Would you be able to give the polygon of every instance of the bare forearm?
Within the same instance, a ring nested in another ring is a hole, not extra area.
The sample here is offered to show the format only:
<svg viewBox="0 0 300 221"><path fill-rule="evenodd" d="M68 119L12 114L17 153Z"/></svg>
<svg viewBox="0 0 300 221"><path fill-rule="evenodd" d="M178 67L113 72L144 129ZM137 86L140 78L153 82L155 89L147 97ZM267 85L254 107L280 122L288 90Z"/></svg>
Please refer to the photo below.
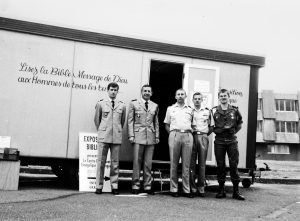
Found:
<svg viewBox="0 0 300 221"><path fill-rule="evenodd" d="M165 128L168 133L170 133L170 125L169 124L165 124Z"/></svg>

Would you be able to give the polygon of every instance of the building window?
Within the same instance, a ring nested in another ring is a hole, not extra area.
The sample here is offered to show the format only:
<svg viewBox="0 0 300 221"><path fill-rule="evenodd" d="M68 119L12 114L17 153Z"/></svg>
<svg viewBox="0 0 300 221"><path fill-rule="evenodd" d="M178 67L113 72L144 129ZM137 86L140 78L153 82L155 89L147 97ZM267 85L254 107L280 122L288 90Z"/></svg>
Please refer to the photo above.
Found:
<svg viewBox="0 0 300 221"><path fill-rule="evenodd" d="M257 109L258 110L262 110L262 99L260 98L258 98Z"/></svg>
<svg viewBox="0 0 300 221"><path fill-rule="evenodd" d="M297 109L296 101L294 100L286 100L278 99L275 101L276 105L276 111L297 111L298 107Z"/></svg>
<svg viewBox="0 0 300 221"><path fill-rule="evenodd" d="M267 146L268 150L268 154L290 154L289 146L287 145L269 145Z"/></svg>
<svg viewBox="0 0 300 221"><path fill-rule="evenodd" d="M294 133L298 133L298 122L294 122L282 121L277 121L276 124L276 132Z"/></svg>
<svg viewBox="0 0 300 221"><path fill-rule="evenodd" d="M258 120L260 121L257 121L257 130L258 132L262 132L262 125L263 121L262 120Z"/></svg>

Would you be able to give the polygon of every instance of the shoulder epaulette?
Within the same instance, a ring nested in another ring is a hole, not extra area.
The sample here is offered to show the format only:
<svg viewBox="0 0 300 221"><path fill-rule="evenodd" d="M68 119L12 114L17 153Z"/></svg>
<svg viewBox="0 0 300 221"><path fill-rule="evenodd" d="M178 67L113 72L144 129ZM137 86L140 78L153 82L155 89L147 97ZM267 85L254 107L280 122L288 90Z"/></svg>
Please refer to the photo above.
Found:
<svg viewBox="0 0 300 221"><path fill-rule="evenodd" d="M238 107L233 105L231 105L233 108L238 109Z"/></svg>
<svg viewBox="0 0 300 221"><path fill-rule="evenodd" d="M215 106L211 109L217 108L219 106Z"/></svg>
<svg viewBox="0 0 300 221"><path fill-rule="evenodd" d="M188 105L189 108L193 108L192 107Z"/></svg>
<svg viewBox="0 0 300 221"><path fill-rule="evenodd" d="M209 108L205 107L206 110L209 110Z"/></svg>
<svg viewBox="0 0 300 221"><path fill-rule="evenodd" d="M137 99L133 99L132 101L137 101Z"/></svg>

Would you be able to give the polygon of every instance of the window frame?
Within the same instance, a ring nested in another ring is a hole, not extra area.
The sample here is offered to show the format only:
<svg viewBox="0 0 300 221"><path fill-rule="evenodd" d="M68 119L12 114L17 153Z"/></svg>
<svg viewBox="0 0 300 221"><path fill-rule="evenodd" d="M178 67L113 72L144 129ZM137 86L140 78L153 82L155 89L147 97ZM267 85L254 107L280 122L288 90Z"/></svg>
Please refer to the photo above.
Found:
<svg viewBox="0 0 300 221"><path fill-rule="evenodd" d="M294 121L276 121L276 132L281 133L289 133L294 134L295 132L297 135L298 131L298 122ZM290 126L290 133L288 130L289 125L288 127L289 124Z"/></svg>
<svg viewBox="0 0 300 221"><path fill-rule="evenodd" d="M297 112L298 110L297 105L297 101L292 99L275 99L275 110L281 112L285 111L288 112ZM290 110L287 110L288 109Z"/></svg>
<svg viewBox="0 0 300 221"><path fill-rule="evenodd" d="M269 144L271 145L267 145L267 154L275 154L286 155L291 154L290 149L291 148L287 145L281 144L277 145L279 144Z"/></svg>

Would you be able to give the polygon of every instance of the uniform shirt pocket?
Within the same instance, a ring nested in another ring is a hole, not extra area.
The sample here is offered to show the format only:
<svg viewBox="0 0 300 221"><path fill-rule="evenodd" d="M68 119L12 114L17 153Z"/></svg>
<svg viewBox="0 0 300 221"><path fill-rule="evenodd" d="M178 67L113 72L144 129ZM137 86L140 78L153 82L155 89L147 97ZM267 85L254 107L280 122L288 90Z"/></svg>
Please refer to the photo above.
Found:
<svg viewBox="0 0 300 221"><path fill-rule="evenodd" d="M171 111L170 113L170 117L171 121L175 121L176 119L176 111Z"/></svg>
<svg viewBox="0 0 300 221"><path fill-rule="evenodd" d="M137 110L135 114L135 121L138 122L141 120L142 112L138 110Z"/></svg>
<svg viewBox="0 0 300 221"><path fill-rule="evenodd" d="M109 111L103 111L102 114L102 118L107 118L109 114Z"/></svg>
<svg viewBox="0 0 300 221"><path fill-rule="evenodd" d="M192 120L192 112L186 111L185 112L185 113L188 117L189 115L188 120Z"/></svg>
<svg viewBox="0 0 300 221"><path fill-rule="evenodd" d="M150 111L148 112L152 115L155 115L155 111Z"/></svg>
<svg viewBox="0 0 300 221"><path fill-rule="evenodd" d="M107 118L109 114L110 110L108 108L104 108L102 112L102 118Z"/></svg>

